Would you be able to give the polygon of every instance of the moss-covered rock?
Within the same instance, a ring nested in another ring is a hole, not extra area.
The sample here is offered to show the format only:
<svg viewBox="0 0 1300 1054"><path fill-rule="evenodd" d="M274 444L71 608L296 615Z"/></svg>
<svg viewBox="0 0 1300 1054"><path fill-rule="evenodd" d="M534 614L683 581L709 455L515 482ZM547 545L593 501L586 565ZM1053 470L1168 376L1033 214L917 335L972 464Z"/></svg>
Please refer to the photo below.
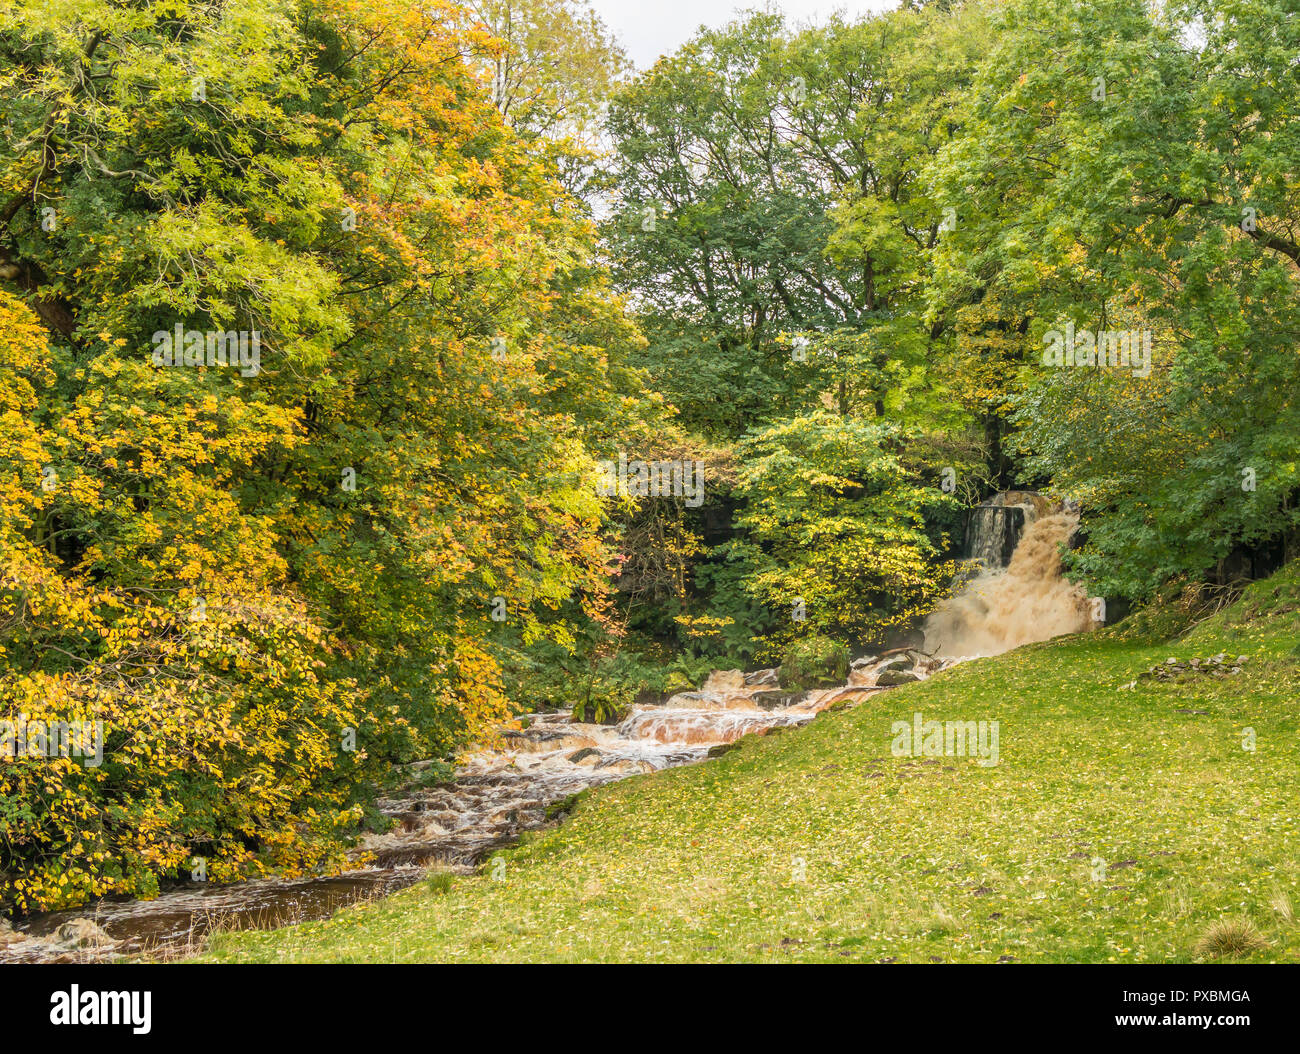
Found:
<svg viewBox="0 0 1300 1054"><path fill-rule="evenodd" d="M584 790L570 795L547 806L545 812L546 821L554 821L562 819L573 811L587 792Z"/></svg>
<svg viewBox="0 0 1300 1054"><path fill-rule="evenodd" d="M780 686L787 690L800 691L818 687L837 686L846 683L850 659L848 646L823 636L811 636L795 642L787 649L780 670Z"/></svg>

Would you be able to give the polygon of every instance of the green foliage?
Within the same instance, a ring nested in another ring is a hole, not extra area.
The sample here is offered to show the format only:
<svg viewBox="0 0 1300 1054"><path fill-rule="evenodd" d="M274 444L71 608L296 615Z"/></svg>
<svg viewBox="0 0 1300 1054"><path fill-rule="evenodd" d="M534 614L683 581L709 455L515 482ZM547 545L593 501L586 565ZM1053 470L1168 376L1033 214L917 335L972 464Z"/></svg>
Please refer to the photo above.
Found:
<svg viewBox="0 0 1300 1054"><path fill-rule="evenodd" d="M1032 365L1012 406L1028 470L1084 503L1088 542L1069 561L1099 592L1149 598L1171 577L1202 574L1236 547L1280 538L1300 525L1299 408L1293 394L1300 384L1300 249L1292 235L1300 216L1292 178L1300 159L1300 117L1294 83L1300 28L1267 1L1195 2L1154 9L1138 0L1114 0L1082 7L1067 0L1017 0L998 9L994 21L996 46L981 66L962 108L964 133L947 146L933 172L944 195L962 202L962 222L939 246L933 301L950 305L993 298L1033 320L1023 333ZM1151 370L1094 366L1056 369L1042 363L1044 332L1069 322L1083 330L1148 330L1153 348ZM1186 47L1193 22L1204 32L1204 46Z"/></svg>
<svg viewBox="0 0 1300 1054"><path fill-rule="evenodd" d="M575 719L602 722L621 720L639 693L647 691L661 697L696 690L714 669L737 668L745 664L734 656L697 655L689 651L677 652L669 662L662 662L624 649L608 655L581 650L573 655L557 654L553 649L537 648L511 678L513 696L530 709L572 709Z"/></svg>
<svg viewBox="0 0 1300 1054"><path fill-rule="evenodd" d="M646 680L648 668L631 652L585 647L569 652L548 644L538 644L526 653L517 653L508 664L507 690L518 705L527 710L571 710L575 720L610 722L621 718Z"/></svg>
<svg viewBox="0 0 1300 1054"><path fill-rule="evenodd" d="M794 30L775 13L754 13L720 30L706 30L616 94L609 110L610 178L618 193L615 210L602 228L617 285L633 294L647 342L634 359L671 399L685 428L731 442L746 467L734 492L733 539L705 539L688 555L684 590L654 606L660 625L639 614L635 625L665 640L664 615L674 618L678 642L709 654L771 662L793 633L792 606L798 597L817 609L815 625L847 639L873 638L910 620L931 601L945 572L938 558L959 518L957 506L885 483L850 450L847 478L861 473L871 500L802 499L824 483L799 474L829 474L841 452L831 445L808 467L760 453L754 443L803 442L791 433L837 412L850 435L864 422L891 422L896 431L875 445L894 459L898 483L938 482L938 469L951 468L967 501L982 499L1004 471L1005 398L1014 374L1005 368L968 371L948 315L928 310L933 255L947 214L924 177L933 159L961 128L955 116L976 60L988 47L987 18L974 6L963 11L903 10L856 22L833 17L822 27Z"/></svg>
<svg viewBox="0 0 1300 1054"><path fill-rule="evenodd" d="M705 30L613 98L608 123L614 146L610 177L619 192L618 208L603 229L615 260L614 279L644 302L645 353L638 360L680 408L684 424L706 435L735 438L756 424L810 411L825 395L845 414L902 410L913 392L937 381L921 374L935 329L922 320L919 300L943 213L919 179L923 164L953 132L949 111L982 39L978 14L942 19L932 13L901 10L853 24L834 17L825 27L794 32L775 13L756 13L721 30ZM809 341L796 355L795 336Z"/></svg>
<svg viewBox="0 0 1300 1054"><path fill-rule="evenodd" d="M492 89L492 101L509 126L524 138L546 137L574 162L590 156L594 149L600 112L618 77L629 69L631 64L587 0L477 0L473 12L501 42L483 58Z"/></svg>
<svg viewBox="0 0 1300 1054"><path fill-rule="evenodd" d="M1292 394L1300 384L1300 249L1292 233L1300 220L1292 184L1300 142L1293 80L1300 36L1267 0L1202 0L1155 9L1140 0L1081 6L1069 0L1017 0L1005 5L932 5L792 32L775 14L759 14L698 36L617 95L609 113L618 208L605 227L618 283L643 303L648 343L638 359L701 433L726 437L830 407L845 416L884 419L937 438L968 502L1014 484L1048 486L1083 503L1087 542L1067 562L1099 594L1149 599L1169 579L1201 576L1237 547L1296 540L1300 522L1300 409ZM1090 330L1151 332L1153 368L1046 367L1044 334L1067 323Z"/></svg>
<svg viewBox="0 0 1300 1054"><path fill-rule="evenodd" d="M749 668L767 654L764 642L785 622L785 613L772 611L746 589L746 579L749 569L742 552L735 547L723 544L710 551L707 559L696 564L692 571L703 604L710 614L691 620L688 631L690 639L688 646L702 655L712 657L716 668L740 667Z"/></svg>

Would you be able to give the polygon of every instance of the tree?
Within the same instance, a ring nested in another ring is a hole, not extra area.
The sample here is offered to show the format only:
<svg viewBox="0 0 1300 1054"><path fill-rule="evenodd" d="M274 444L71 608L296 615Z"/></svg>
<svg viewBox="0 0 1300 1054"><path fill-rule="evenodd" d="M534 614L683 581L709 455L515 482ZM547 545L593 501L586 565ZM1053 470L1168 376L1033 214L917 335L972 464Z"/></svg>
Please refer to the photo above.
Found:
<svg viewBox="0 0 1300 1054"><path fill-rule="evenodd" d="M555 159L559 181L581 202L598 192L592 180L596 161L602 151L600 127L607 101L615 86L633 68L625 53L586 0L477 0L471 10L498 42L480 56L480 64L490 79L492 100L508 126L524 139L534 140Z"/></svg>
<svg viewBox="0 0 1300 1054"><path fill-rule="evenodd" d="M630 61L586 0L481 0L471 10L501 43L489 56L492 99L508 126L524 137L546 136L555 139L569 138L588 148L598 131L597 120L618 79L630 70Z"/></svg>
<svg viewBox="0 0 1300 1054"><path fill-rule="evenodd" d="M678 402L686 425L716 436L737 437L747 425L828 404L845 414L903 413L943 327L921 320L930 257L946 216L921 177L928 163L955 130L953 113L973 57L985 46L980 17L899 11L853 24L834 18L825 27L790 33L775 14L757 14L719 31L705 31L616 96L610 113L616 210L605 228L618 282L634 296L650 343L644 364Z"/></svg>
<svg viewBox="0 0 1300 1054"><path fill-rule="evenodd" d="M746 591L783 616L774 644L778 647L797 636L814 633L871 644L881 642L891 630L904 627L934 604L954 568L941 560L948 539L926 526L952 499L908 468L895 452L901 437L895 426L818 412L754 430L741 444L740 490L748 505L739 520L747 535L733 546L734 557L746 568Z"/></svg>

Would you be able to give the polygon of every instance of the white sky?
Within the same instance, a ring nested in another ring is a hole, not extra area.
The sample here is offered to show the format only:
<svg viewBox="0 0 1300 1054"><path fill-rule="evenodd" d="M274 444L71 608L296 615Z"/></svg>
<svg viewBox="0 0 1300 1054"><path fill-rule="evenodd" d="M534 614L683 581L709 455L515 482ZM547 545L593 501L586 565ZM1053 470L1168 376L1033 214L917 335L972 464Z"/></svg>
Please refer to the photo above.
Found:
<svg viewBox="0 0 1300 1054"><path fill-rule="evenodd" d="M674 51L691 36L702 23L716 29L733 20L740 11L771 5L784 13L790 22L820 21L828 14L838 10L854 16L898 7L898 0L590 0L591 5L615 34L639 70L647 69L660 55Z"/></svg>

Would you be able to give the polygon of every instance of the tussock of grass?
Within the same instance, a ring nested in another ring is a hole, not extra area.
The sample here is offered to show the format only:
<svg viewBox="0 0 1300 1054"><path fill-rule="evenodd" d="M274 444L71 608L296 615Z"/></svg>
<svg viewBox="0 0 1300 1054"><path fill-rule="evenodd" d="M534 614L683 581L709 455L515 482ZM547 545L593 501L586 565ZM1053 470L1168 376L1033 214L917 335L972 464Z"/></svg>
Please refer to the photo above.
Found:
<svg viewBox="0 0 1300 1054"><path fill-rule="evenodd" d="M1197 943L1194 950L1197 957L1205 959L1218 958L1239 958L1267 949L1268 943L1250 919L1238 918L1225 918L1212 923Z"/></svg>
<svg viewBox="0 0 1300 1054"><path fill-rule="evenodd" d="M642 776L590 791L564 822L505 852L505 877L461 876L447 891L422 888L282 931L220 935L206 957L223 961L727 961L1072 962L1189 961L1203 957L1300 962L1300 932L1276 904L1296 897L1300 867L1293 850L1300 833L1300 710L1297 706L1300 567L1250 588L1237 604L1168 642L1142 634L1093 634L1054 641L964 665L921 684L903 686L781 736L756 738L709 763ZM925 718L1000 721L1000 763L983 768L972 758L893 757L891 723ZM1156 663L1222 652L1249 656L1239 675L1129 682ZM1227 913L1267 921L1214 923Z"/></svg>
<svg viewBox="0 0 1300 1054"><path fill-rule="evenodd" d="M450 872L441 871L434 871L425 880L425 888L431 895L444 895L452 891L454 879Z"/></svg>

